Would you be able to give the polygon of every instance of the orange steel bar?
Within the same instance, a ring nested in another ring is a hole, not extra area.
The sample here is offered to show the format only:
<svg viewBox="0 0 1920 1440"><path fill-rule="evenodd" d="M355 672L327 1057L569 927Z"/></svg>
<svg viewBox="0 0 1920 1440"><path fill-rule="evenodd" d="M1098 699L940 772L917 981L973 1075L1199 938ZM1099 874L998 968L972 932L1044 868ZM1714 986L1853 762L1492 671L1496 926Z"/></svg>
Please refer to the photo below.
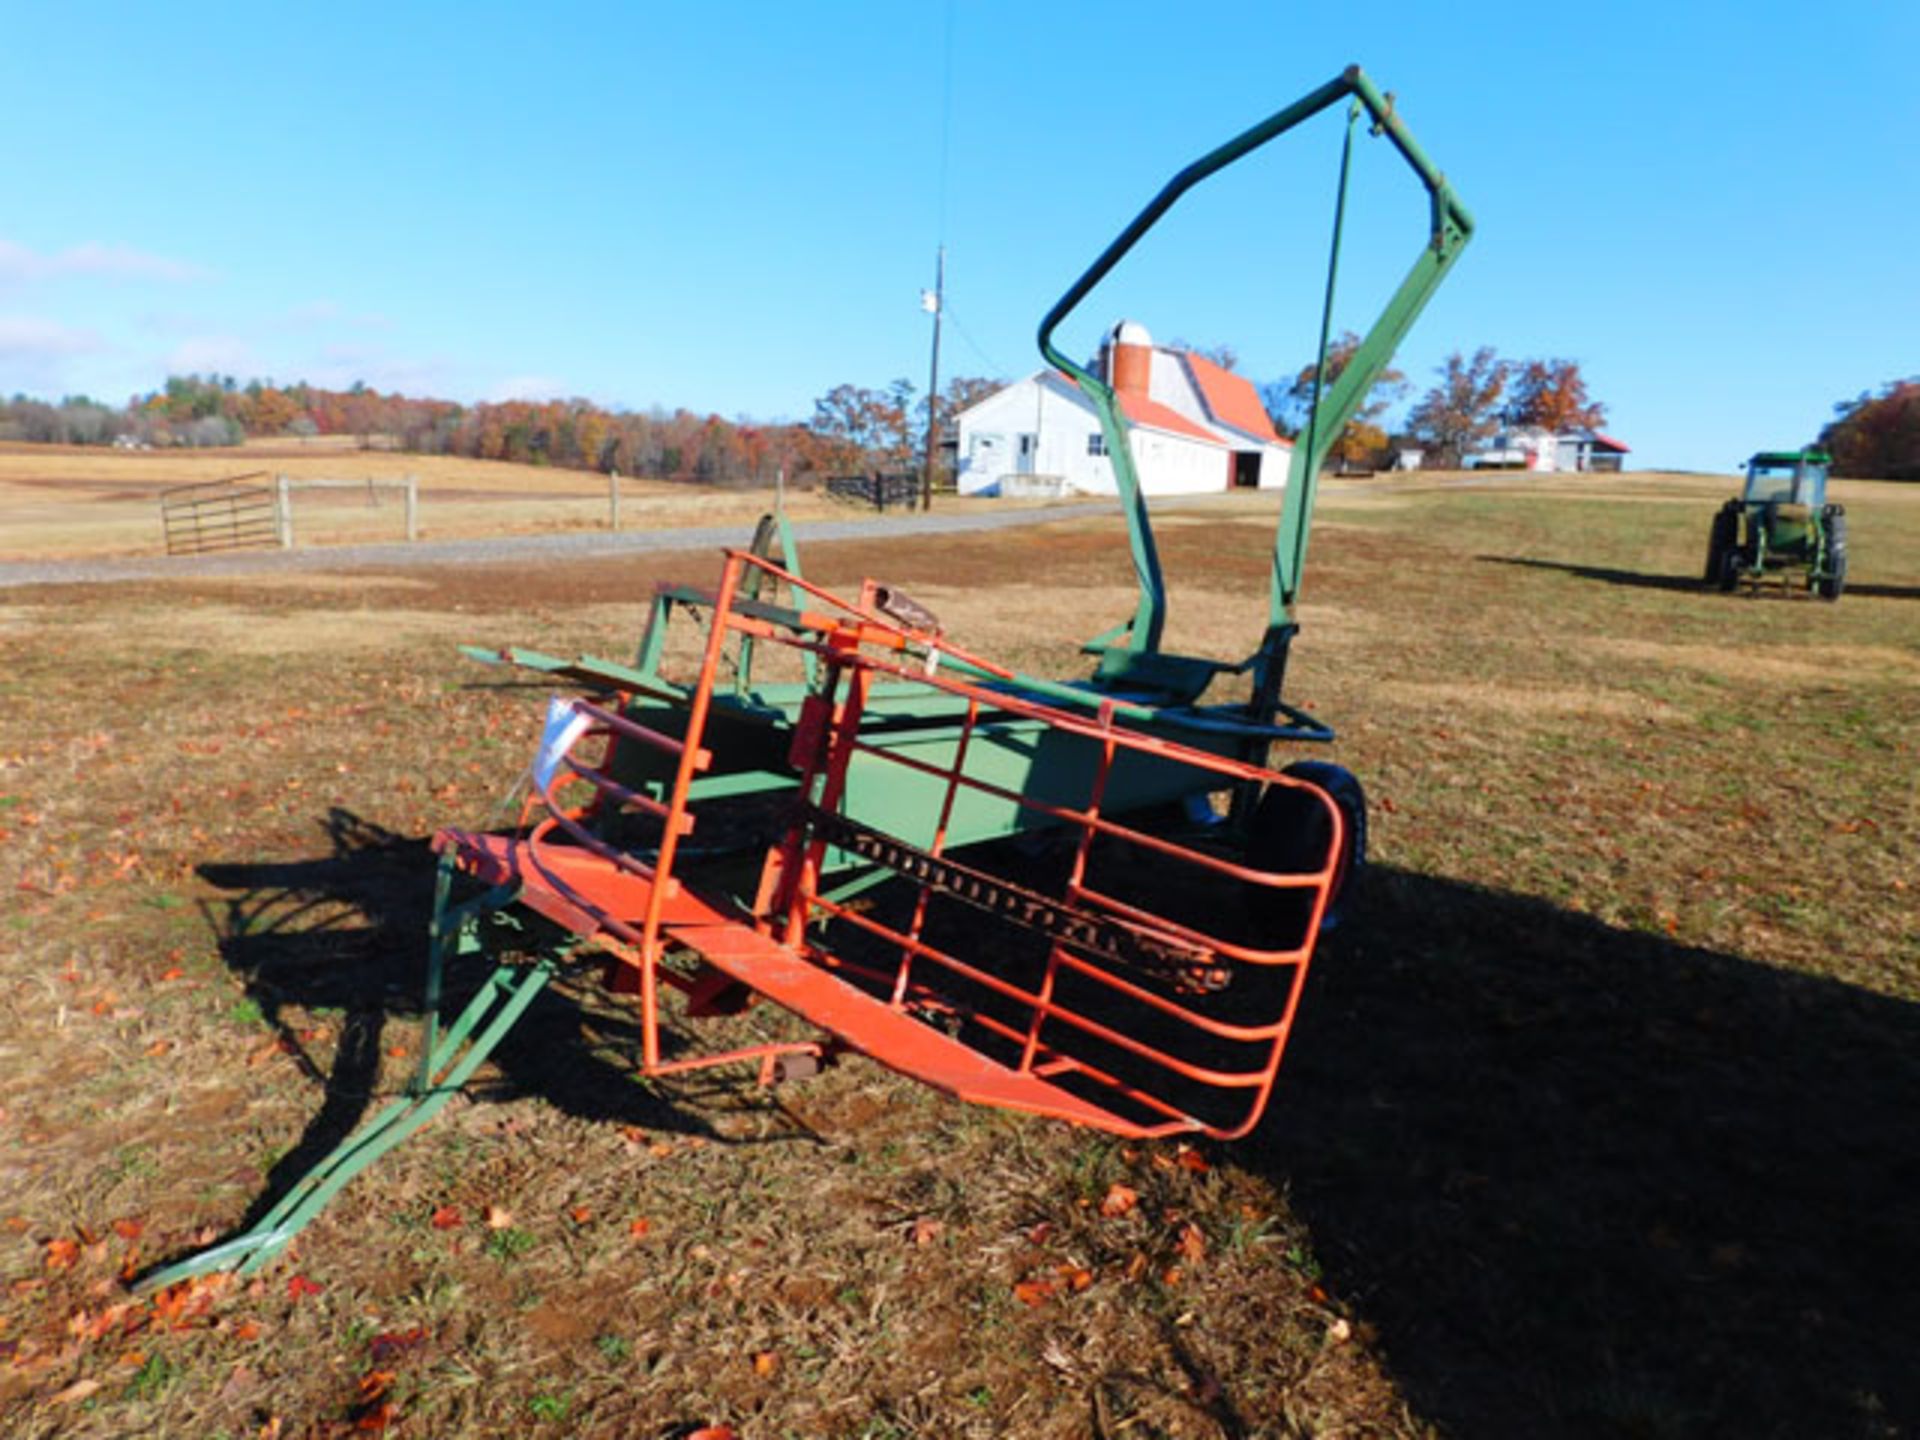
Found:
<svg viewBox="0 0 1920 1440"><path fill-rule="evenodd" d="M619 784L601 770L574 760L569 755L564 761L570 771L595 788L601 794L658 819L665 820L669 814L668 806ZM689 813L682 817L683 833L690 833L696 817Z"/></svg>
<svg viewBox="0 0 1920 1440"><path fill-rule="evenodd" d="M1184 1078L1220 1087L1253 1090L1250 1105L1263 1106L1279 1068L1283 1046L1277 1043L1260 1069L1237 1072L1222 1072L1191 1065L1128 1041L1121 1047ZM1242 1128L1225 1132L1192 1119L1176 1106L1080 1058L1053 1051L1056 1067L1065 1066L1100 1080L1133 1101L1185 1119L1179 1130L1203 1129L1219 1138L1236 1138L1257 1122L1258 1108ZM920 953L973 980L1014 997L1032 1000L1032 996L929 947L921 946ZM1284 1016L1267 1025L1234 1037L1254 1043L1271 1040L1284 1043L1301 986L1294 984ZM1027 1033L983 1012L973 1012L971 1021L1017 1044ZM1099 1028L1071 1011L1055 1010L1055 1017L1097 1036L1112 1040L1115 1032L1108 1031L1102 1036ZM841 916L861 928L890 939L892 932L854 911Z"/></svg>
<svg viewBox="0 0 1920 1440"><path fill-rule="evenodd" d="M594 792L588 805L570 812L548 781L527 798L519 841L469 842L474 873L526 866L539 880L524 900L572 924L640 981L643 1070L652 1075L758 1059L766 1079L777 1056L850 1046L904 1071L1006 1107L1071 1118L1137 1136L1201 1132L1229 1139L1253 1127L1273 1087L1337 866L1344 816L1322 789L1263 767L1128 727L1147 707L1089 696L1090 715L937 668L946 656L1017 687L1022 678L945 642L851 604L749 552L730 551L710 607L699 675L680 689L688 711L684 737L664 735L600 705L580 703L608 747L598 767L564 754L565 769ZM1261 1016L1218 1019L1145 977L1129 978L1067 931L1052 932L1038 977L1019 984L927 940L928 915L943 886L922 877L908 917L896 925L822 893L828 831L807 816L840 812L854 756L934 777L943 786L929 854L943 857L962 790L1004 800L1076 833L1070 874L1046 899L1098 917L1110 932L1240 963L1292 969L1252 992ZM707 900L675 876L679 837L692 828L691 781L712 759L701 747L727 642L734 633L772 639L823 660L791 745L804 806L769 853L752 919L726 900ZM1143 832L1102 813L1115 764L1128 754L1190 768L1196 791L1246 781L1308 789L1328 813L1327 859L1314 872L1274 874ZM1102 837L1121 841L1158 860L1248 887L1312 892L1302 944L1270 951L1214 936L1096 888L1092 848ZM661 963L669 944L702 955L723 974L752 985L758 965L770 989L837 1039L761 1045L666 1061L660 1050L659 983L691 995L705 981ZM1097 747L1084 805L1042 800L965 773L982 725L1032 723ZM899 678L963 700L950 758L935 764L861 737L874 679ZM919 1026L880 1019L922 1006L960 1016L1013 1047L1005 1064L976 1049L984 1080L954 1069L954 1041L934 1030L918 1050ZM581 822L611 801L665 821L651 866L602 840ZM611 780L614 747L631 740L678 756L666 803ZM820 609L778 610L741 593L750 566L820 601ZM1246 1119L1213 1123L1183 1109L1184 1086L1245 1100ZM893 962L869 963L812 927L837 920L891 949ZM1212 1046L1245 1046L1228 1069L1214 1062ZM973 992L991 1011L958 998ZM809 965L825 990L808 987Z"/></svg>
<svg viewBox="0 0 1920 1440"><path fill-rule="evenodd" d="M1218 1038L1257 1043L1274 1038L1280 1031L1279 1020L1252 1027L1234 1026L1192 1013L1069 954L1064 959L1069 966L1107 984L1120 993ZM922 942L915 945L917 953L972 981L1030 1006L1039 1006L1039 997ZM867 916L816 896L813 902L827 912L892 943L900 939L899 933ZM1050 1007L1048 1014L1131 1049L1136 1044L1100 1027L1098 1023L1061 1007ZM1169 1069L1180 1070L1184 1063L1143 1047L1138 1051L1144 1058L1161 1059ZM1206 1073L1234 1073L1195 1070L1181 1072L1197 1079Z"/></svg>
<svg viewBox="0 0 1920 1440"><path fill-rule="evenodd" d="M741 564L738 553L730 551L724 565L698 681L690 702L687 724L669 805L669 814L655 863L661 877L671 876L682 818L686 813L692 777L708 763L700 746L727 634L727 614L736 590ZM651 1068L660 1064L658 1032L658 999L655 973L660 951L660 920L665 886L656 885L650 894L642 931L642 1037L644 1062Z"/></svg>
<svg viewBox="0 0 1920 1440"><path fill-rule="evenodd" d="M584 700L576 699L574 703L576 709L623 736L677 756L683 754L686 746L684 741L641 725L619 714ZM700 762L703 768L711 760L704 753Z"/></svg>
<svg viewBox="0 0 1920 1440"><path fill-rule="evenodd" d="M956 749L953 769L944 796L929 853L937 857L944 853L945 842L954 804L959 791L967 754L979 712L978 702L970 698ZM919 890L911 923L906 933L910 939L917 940L921 935L933 886L923 883ZM903 948L893 1001L897 1006L902 1001L911 974L912 950Z"/></svg>

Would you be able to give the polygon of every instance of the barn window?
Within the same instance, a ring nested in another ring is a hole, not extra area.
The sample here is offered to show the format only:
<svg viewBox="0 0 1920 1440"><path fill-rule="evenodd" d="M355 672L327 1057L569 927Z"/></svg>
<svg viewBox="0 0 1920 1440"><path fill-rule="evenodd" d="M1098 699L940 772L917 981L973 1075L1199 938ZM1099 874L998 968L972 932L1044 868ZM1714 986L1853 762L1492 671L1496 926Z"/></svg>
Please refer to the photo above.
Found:
<svg viewBox="0 0 1920 1440"><path fill-rule="evenodd" d="M1087 455L1096 457L1108 454L1105 437L1102 432L1097 431L1089 434L1087 442Z"/></svg>

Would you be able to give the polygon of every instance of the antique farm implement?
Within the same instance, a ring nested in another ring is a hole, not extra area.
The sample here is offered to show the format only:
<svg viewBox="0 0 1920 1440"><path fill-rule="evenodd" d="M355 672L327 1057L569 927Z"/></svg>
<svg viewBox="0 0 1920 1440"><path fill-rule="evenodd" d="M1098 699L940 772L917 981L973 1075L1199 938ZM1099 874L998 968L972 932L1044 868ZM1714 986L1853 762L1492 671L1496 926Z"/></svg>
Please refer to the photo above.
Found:
<svg viewBox="0 0 1920 1440"><path fill-rule="evenodd" d="M1259 1119L1272 1087L1316 940L1364 846L1364 804L1353 778L1330 764L1268 765L1275 744L1325 742L1332 731L1282 698L1316 475L1328 449L1472 234L1471 219L1374 85L1355 68L1180 171L1053 308L1039 330L1041 353L1076 382L1098 413L1129 528L1139 598L1132 616L1084 647L1098 659L1091 677L1064 682L1017 673L965 648L922 605L883 583L838 596L803 576L784 519L764 519L751 548L729 551L714 588L660 587L634 663L506 649L468 653L533 669L581 692L550 704L517 825L498 831L443 830L429 954L427 1043L412 1090L291 1190L250 1232L152 1278L154 1284L213 1269L261 1266L364 1165L420 1126L465 1080L560 968L591 963L639 1009L639 1068L650 1077L747 1061L768 1081L852 1051L971 1102L1068 1120L1126 1136L1244 1135ZM1330 311L1351 153L1363 118L1403 157L1430 197L1430 224L1411 269L1355 355L1319 395L1294 455L1274 544L1266 630L1255 653L1237 664L1162 651L1166 590L1124 423L1110 386L1055 348L1055 328L1187 190L1312 116L1349 101L1327 299ZM682 1020L739 1013L763 999L804 1021L705 1054L684 1051ZM444 971L459 953L483 948L505 957L444 1035L435 1022ZM1245 679L1240 699L1205 700L1216 680Z"/></svg>

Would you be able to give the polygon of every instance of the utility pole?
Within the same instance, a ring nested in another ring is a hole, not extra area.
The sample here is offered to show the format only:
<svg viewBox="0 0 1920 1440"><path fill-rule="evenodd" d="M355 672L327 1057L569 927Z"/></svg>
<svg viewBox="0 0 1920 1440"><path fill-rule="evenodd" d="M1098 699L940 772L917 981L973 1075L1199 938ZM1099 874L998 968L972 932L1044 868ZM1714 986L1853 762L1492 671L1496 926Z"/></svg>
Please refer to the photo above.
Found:
<svg viewBox="0 0 1920 1440"><path fill-rule="evenodd" d="M939 444L938 389L940 347L944 291L944 244L937 248L935 289L922 292L922 308L932 314L933 323L928 402L929 410L921 488L921 510L930 510L933 478Z"/></svg>

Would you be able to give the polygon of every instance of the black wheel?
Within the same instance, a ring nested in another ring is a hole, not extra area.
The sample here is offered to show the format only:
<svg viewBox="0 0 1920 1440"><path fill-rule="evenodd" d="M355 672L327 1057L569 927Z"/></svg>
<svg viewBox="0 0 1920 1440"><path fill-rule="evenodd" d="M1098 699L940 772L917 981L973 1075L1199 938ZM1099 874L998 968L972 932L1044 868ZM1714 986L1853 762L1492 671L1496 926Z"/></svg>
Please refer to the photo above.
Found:
<svg viewBox="0 0 1920 1440"><path fill-rule="evenodd" d="M1275 784L1262 795L1252 815L1246 855L1250 867L1275 874L1305 874L1320 870L1329 848L1332 827L1325 808L1310 790ZM1282 773L1307 782L1325 792L1341 810L1343 839L1328 900L1321 922L1321 934L1336 927L1352 902L1366 857L1367 821L1364 791L1358 779L1342 766L1323 761L1300 761L1287 766ZM1258 887L1252 892L1254 919L1261 928L1261 948L1295 948L1304 943L1312 906L1311 893Z"/></svg>
<svg viewBox="0 0 1920 1440"><path fill-rule="evenodd" d="M1840 598L1845 586L1848 559L1846 518L1843 506L1829 505L1822 510L1822 518L1825 535L1825 567L1827 575L1815 581L1816 593L1825 600L1834 601Z"/></svg>
<svg viewBox="0 0 1920 1440"><path fill-rule="evenodd" d="M1724 506L1713 516L1703 578L1704 583L1712 584L1721 580L1726 554L1737 542L1737 514L1731 506Z"/></svg>
<svg viewBox="0 0 1920 1440"><path fill-rule="evenodd" d="M1737 545L1731 545L1720 556L1720 590L1727 591L1740 583L1741 570L1747 569L1747 553Z"/></svg>

